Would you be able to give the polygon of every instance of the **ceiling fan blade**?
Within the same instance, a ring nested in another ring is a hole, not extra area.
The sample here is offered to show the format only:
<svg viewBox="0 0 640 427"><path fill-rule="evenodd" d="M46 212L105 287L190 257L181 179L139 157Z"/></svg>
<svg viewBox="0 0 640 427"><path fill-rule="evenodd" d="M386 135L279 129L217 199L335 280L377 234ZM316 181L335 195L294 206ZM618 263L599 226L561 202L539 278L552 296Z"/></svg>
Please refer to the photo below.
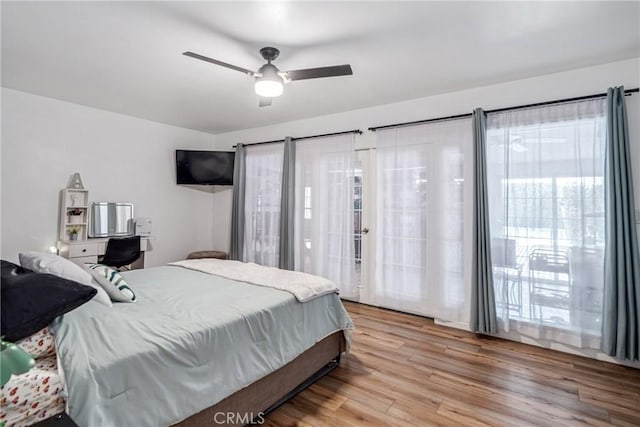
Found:
<svg viewBox="0 0 640 427"><path fill-rule="evenodd" d="M253 71L237 66L220 61L201 55L192 52L186 51L188 52L183 52L183 55L200 60L224 67L234 70L239 71L251 76L255 76L257 73Z"/></svg>
<svg viewBox="0 0 640 427"><path fill-rule="evenodd" d="M273 105L272 104L272 98L264 97L259 97L259 107L264 107Z"/></svg>
<svg viewBox="0 0 640 427"><path fill-rule="evenodd" d="M344 65L333 66L314 68L297 70L287 71L286 75L289 80L298 80L319 78L340 76L353 74L351 67L348 63Z"/></svg>

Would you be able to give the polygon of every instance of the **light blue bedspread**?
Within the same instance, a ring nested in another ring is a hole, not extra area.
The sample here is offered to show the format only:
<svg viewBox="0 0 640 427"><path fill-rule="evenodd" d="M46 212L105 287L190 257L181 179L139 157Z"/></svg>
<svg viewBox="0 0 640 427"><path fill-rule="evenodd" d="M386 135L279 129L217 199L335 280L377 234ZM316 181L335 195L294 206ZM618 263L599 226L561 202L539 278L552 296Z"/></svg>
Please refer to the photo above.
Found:
<svg viewBox="0 0 640 427"><path fill-rule="evenodd" d="M92 301L55 320L51 327L55 336L57 352L67 385L70 417L80 426L169 426L216 403L224 398L283 366L326 336L340 330L350 329L354 326L336 294L326 295L301 304L290 293L235 281L175 266L164 266L122 273L138 297L136 303L116 303L108 307Z"/></svg>

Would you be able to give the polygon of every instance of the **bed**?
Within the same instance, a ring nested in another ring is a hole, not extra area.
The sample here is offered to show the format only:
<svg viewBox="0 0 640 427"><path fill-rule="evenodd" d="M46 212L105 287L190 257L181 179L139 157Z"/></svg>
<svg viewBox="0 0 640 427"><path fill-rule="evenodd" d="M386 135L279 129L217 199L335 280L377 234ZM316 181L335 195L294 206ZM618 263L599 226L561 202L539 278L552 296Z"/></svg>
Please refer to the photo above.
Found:
<svg viewBox="0 0 640 427"><path fill-rule="evenodd" d="M137 296L136 303L117 303L110 307L91 301L55 320L51 325L67 396L68 413L77 424L83 426L119 426L124 425L149 426L178 425L182 427L219 424L223 416L227 424L244 425L254 418L259 421L263 414L335 366L348 346L352 323L336 293L328 293L301 303L289 292L239 281L175 265L123 272L124 277Z"/></svg>

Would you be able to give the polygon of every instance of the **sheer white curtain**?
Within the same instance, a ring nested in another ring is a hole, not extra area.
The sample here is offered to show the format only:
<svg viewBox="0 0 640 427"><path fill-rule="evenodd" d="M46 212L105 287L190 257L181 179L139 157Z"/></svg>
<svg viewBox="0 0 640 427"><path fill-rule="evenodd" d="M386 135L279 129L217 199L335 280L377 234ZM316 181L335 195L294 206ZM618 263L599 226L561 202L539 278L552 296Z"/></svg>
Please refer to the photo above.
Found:
<svg viewBox="0 0 640 427"><path fill-rule="evenodd" d="M471 168L472 128L471 119L461 119L408 127L377 131L376 168L376 237L376 265L374 300L377 305L469 324L470 286L466 285L464 266L465 239L471 239L470 232L464 233L463 205L470 201L470 188L465 189L465 178L471 179L470 171L465 170L465 156Z"/></svg>
<svg viewBox="0 0 640 427"><path fill-rule="evenodd" d="M605 135L605 99L584 101L490 114L487 118L487 163L495 295L502 332L581 347L598 348L601 324L604 242L604 195L603 178Z"/></svg>
<svg viewBox="0 0 640 427"><path fill-rule="evenodd" d="M254 262L261 265L277 267L279 258L279 229L283 159L284 143L273 143L246 147L246 158L245 205L243 262Z"/></svg>
<svg viewBox="0 0 640 427"><path fill-rule="evenodd" d="M352 298L357 296L354 241L354 134L349 134L296 142L295 170L294 247L295 270L307 272L328 278L338 285L342 297Z"/></svg>

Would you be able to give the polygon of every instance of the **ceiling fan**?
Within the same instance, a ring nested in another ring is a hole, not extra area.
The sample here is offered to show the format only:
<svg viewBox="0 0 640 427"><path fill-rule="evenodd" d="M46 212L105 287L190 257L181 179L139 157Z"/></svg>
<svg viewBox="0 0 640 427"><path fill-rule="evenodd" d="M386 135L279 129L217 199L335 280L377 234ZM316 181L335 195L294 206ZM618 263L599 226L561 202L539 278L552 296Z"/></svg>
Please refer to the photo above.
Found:
<svg viewBox="0 0 640 427"><path fill-rule="evenodd" d="M267 63L261 66L257 72L253 71L188 51L183 53L183 55L242 72L250 76L255 78L255 92L260 96L259 107L270 106L272 98L282 95L284 84L295 80L299 80L349 75L353 74L350 64L286 71L280 71L276 66L271 63L279 56L279 49L272 47L265 47L260 49L260 53Z"/></svg>

